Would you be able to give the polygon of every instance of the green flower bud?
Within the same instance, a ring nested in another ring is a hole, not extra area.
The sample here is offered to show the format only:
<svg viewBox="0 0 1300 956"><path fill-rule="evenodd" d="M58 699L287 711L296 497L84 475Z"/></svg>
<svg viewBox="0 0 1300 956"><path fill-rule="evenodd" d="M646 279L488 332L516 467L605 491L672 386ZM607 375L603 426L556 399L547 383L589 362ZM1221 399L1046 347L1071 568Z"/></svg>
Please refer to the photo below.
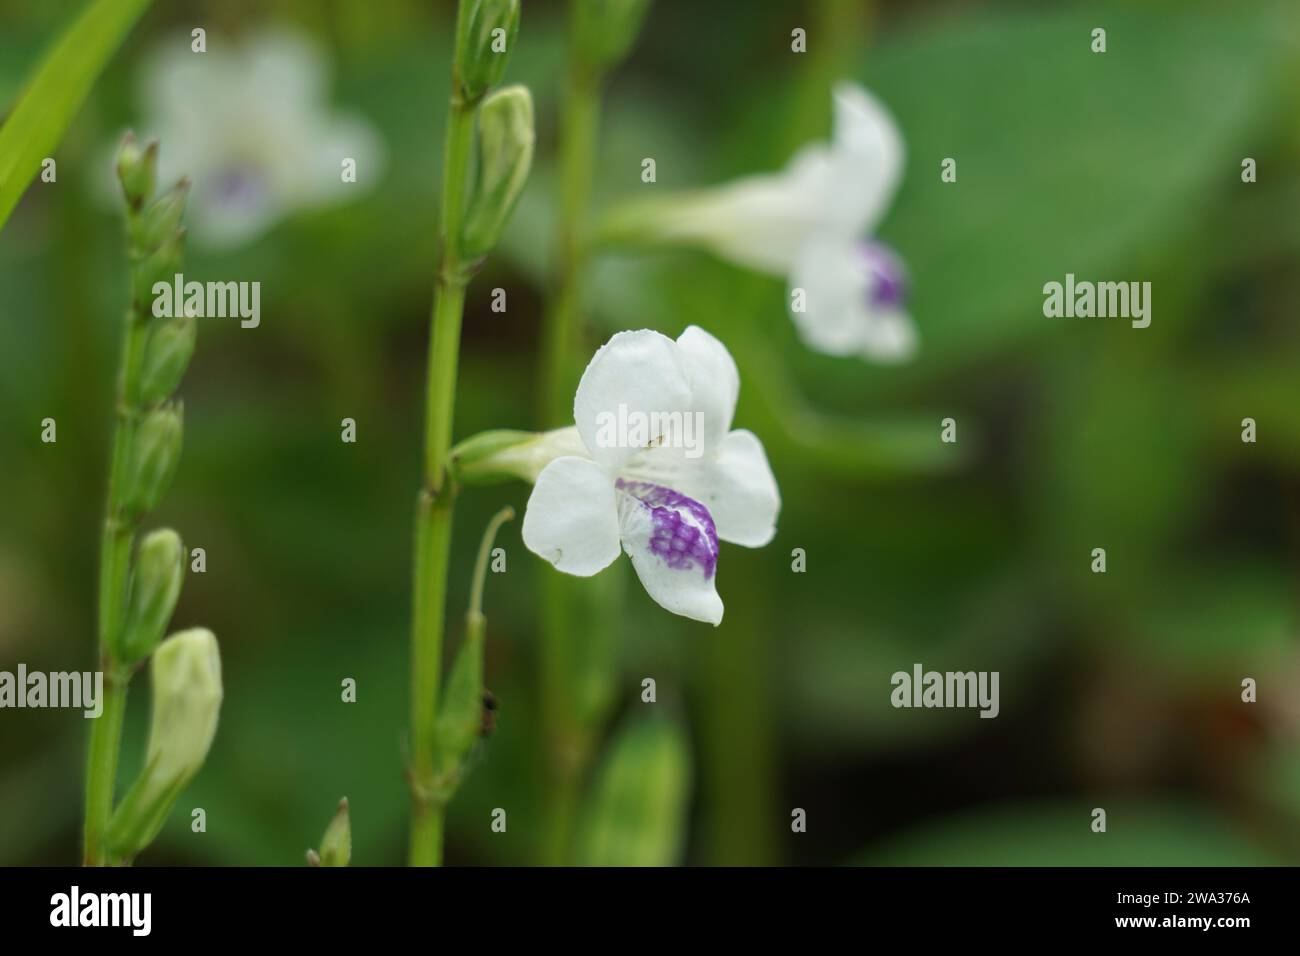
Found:
<svg viewBox="0 0 1300 956"><path fill-rule="evenodd" d="M133 224L133 240L136 248L146 251L156 249L179 228L191 187L189 178L182 178L175 186L152 203Z"/></svg>
<svg viewBox="0 0 1300 956"><path fill-rule="evenodd" d="M128 862L154 839L179 795L203 765L215 735L222 697L221 666L217 642L211 631L199 628L172 635L159 646L151 661L152 703L151 727L144 769L121 801L110 822L106 836L111 858Z"/></svg>
<svg viewBox="0 0 1300 956"><path fill-rule="evenodd" d="M151 406L167 399L176 390L193 354L197 331L197 320L191 315L183 314L175 318L154 322L149 332L139 376L139 399L142 405Z"/></svg>
<svg viewBox="0 0 1300 956"><path fill-rule="evenodd" d="M509 219L529 174L534 148L533 99L525 86L513 85L486 97L479 111L479 173L462 232L462 254L471 260L486 254L495 246Z"/></svg>
<svg viewBox="0 0 1300 956"><path fill-rule="evenodd" d="M520 0L481 0L471 14L458 56L462 94L471 103L478 100L500 81L503 75L518 32L520 13Z"/></svg>
<svg viewBox="0 0 1300 956"><path fill-rule="evenodd" d="M572 5L574 46L581 62L599 71L609 70L625 58L638 37L649 6L649 0L580 0Z"/></svg>
<svg viewBox="0 0 1300 956"><path fill-rule="evenodd" d="M322 838L319 852L309 850L306 855L310 865L320 867L345 867L349 865L351 854L351 832L348 800L345 796L338 805L336 812Z"/></svg>
<svg viewBox="0 0 1300 956"><path fill-rule="evenodd" d="M473 435L451 449L449 467L458 484L467 485L495 484L517 479L533 484L542 470L555 458L568 455L586 457L588 453L576 428L569 427L542 433L513 430L490 430Z"/></svg>
<svg viewBox="0 0 1300 956"><path fill-rule="evenodd" d="M154 285L160 281L171 283L181 268L184 250L184 228L174 230L164 238L157 248L151 250L133 267L132 286L137 308L146 311L146 306L150 299Z"/></svg>
<svg viewBox="0 0 1300 956"><path fill-rule="evenodd" d="M158 503L170 485L180 457L183 426L183 405L177 402L156 409L145 415L136 430L127 466L127 482L122 501L127 511L136 515L152 510Z"/></svg>
<svg viewBox="0 0 1300 956"><path fill-rule="evenodd" d="M149 656L158 645L171 618L181 590L184 571L184 550L179 536L171 528L152 532L144 538L139 548L132 580L126 622L117 657L125 663L131 663Z"/></svg>
<svg viewBox="0 0 1300 956"><path fill-rule="evenodd" d="M139 146L132 132L127 132L117 154L116 172L128 205L133 210L138 210L151 196L155 188L158 141L152 141L142 150Z"/></svg>

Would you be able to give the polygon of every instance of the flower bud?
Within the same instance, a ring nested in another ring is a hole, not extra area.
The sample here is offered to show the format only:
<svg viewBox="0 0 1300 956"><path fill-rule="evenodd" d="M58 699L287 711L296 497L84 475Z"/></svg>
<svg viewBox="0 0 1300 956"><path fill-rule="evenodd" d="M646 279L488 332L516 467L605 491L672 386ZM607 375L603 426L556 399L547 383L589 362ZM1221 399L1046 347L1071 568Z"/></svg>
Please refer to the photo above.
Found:
<svg viewBox="0 0 1300 956"><path fill-rule="evenodd" d="M345 867L349 865L351 853L351 832L348 800L345 796L339 803L335 814L322 837L319 852L309 850L306 856L310 865L320 867Z"/></svg>
<svg viewBox="0 0 1300 956"><path fill-rule="evenodd" d="M116 172L128 205L133 210L138 210L151 196L155 188L158 141L151 141L142 151L132 132L127 132L118 151L116 162Z"/></svg>
<svg viewBox="0 0 1300 956"><path fill-rule="evenodd" d="M156 249L148 250L144 258L133 267L132 285L137 307L143 309L156 282L162 281L170 283L181 269L184 250L184 228L177 228L165 237Z"/></svg>
<svg viewBox="0 0 1300 956"><path fill-rule="evenodd" d="M126 622L117 657L125 663L132 663L150 655L158 645L169 622L180 594L184 570L184 553L180 537L171 528L152 532L144 538L139 548L132 579Z"/></svg>
<svg viewBox="0 0 1300 956"><path fill-rule="evenodd" d="M526 87L514 84L492 94L485 99L479 111L479 173L462 232L462 253L468 260L484 255L495 246L509 219L529 174L534 146L533 108L531 95Z"/></svg>
<svg viewBox="0 0 1300 956"><path fill-rule="evenodd" d="M122 800L112 818L106 836L112 858L127 861L146 847L158 833L176 799L203 765L215 735L222 696L221 667L217 641L210 630L198 628L173 635L160 644L151 661L152 703L151 727L144 769Z"/></svg>
<svg viewBox="0 0 1300 956"><path fill-rule="evenodd" d="M520 13L519 0L480 0L471 14L458 57L462 95L471 103L480 99L502 78L518 32Z"/></svg>
<svg viewBox="0 0 1300 956"><path fill-rule="evenodd" d="M580 0L573 4L573 32L575 48L581 62L599 71L609 70L625 58L639 35L650 0Z"/></svg>
<svg viewBox="0 0 1300 956"><path fill-rule="evenodd" d="M127 466L126 488L122 500L127 511L136 515L152 510L159 502L172 481L181 453L183 422L183 406L178 402L155 409L146 414L136 429Z"/></svg>
<svg viewBox="0 0 1300 956"><path fill-rule="evenodd" d="M509 480L520 479L532 484L544 468L557 457L566 456L585 457L589 454L575 426L540 433L511 430L490 430L474 435L455 446L450 453L450 468L458 484L467 485L497 484Z"/></svg>
<svg viewBox="0 0 1300 956"><path fill-rule="evenodd" d="M133 224L133 240L136 248L146 251L156 249L179 228L191 187L189 178L182 178L175 186L152 203Z"/></svg>
<svg viewBox="0 0 1300 956"><path fill-rule="evenodd" d="M149 332L140 371L139 384L139 400L143 406L151 406L168 399L177 388L194 352L198 321L190 314L182 314L174 318L154 322Z"/></svg>

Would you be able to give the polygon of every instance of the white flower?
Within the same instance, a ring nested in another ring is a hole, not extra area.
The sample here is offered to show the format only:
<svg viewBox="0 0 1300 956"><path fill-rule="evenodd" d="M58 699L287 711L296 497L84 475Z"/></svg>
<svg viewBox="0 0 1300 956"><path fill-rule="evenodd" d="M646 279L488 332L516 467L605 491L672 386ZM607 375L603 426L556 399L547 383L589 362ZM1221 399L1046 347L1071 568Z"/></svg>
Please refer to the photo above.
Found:
<svg viewBox="0 0 1300 956"><path fill-rule="evenodd" d="M186 219L191 237L202 246L231 247L250 241L296 210L346 202L377 181L382 167L382 144L370 123L356 116L331 113L326 96L328 66L324 55L312 40L300 33L281 29L255 34L239 47L210 36L206 53L192 53L188 37L176 37L154 52L141 73L144 132L160 140L158 182L168 184L184 175L193 181ZM343 159L356 160L356 182L343 182Z"/></svg>
<svg viewBox="0 0 1300 956"><path fill-rule="evenodd" d="M654 224L662 238L700 242L721 256L740 265L786 278L789 286L788 308L802 338L813 349L836 356L857 355L886 362L908 358L916 348L916 332L903 304L905 277L900 260L881 244L866 239L881 220L901 178L904 150L900 133L885 107L861 86L843 82L834 89L834 134L832 142L804 146L781 173L750 176L695 195ZM796 298L799 289L805 294L802 311Z"/></svg>
<svg viewBox="0 0 1300 956"><path fill-rule="evenodd" d="M739 390L739 374L727 348L707 332L692 325L675 341L653 330L619 332L594 355L580 381L574 404L575 430L585 454L556 457L539 473L527 506L521 535L527 547L565 573L589 577L610 565L624 548L649 595L670 612L717 625L724 611L714 583L720 540L760 548L772 539L780 503L777 487L760 440L748 430L730 430ZM602 438L603 423L617 410L650 422L697 421L701 424L698 455L692 456L662 428L642 445L612 445Z"/></svg>

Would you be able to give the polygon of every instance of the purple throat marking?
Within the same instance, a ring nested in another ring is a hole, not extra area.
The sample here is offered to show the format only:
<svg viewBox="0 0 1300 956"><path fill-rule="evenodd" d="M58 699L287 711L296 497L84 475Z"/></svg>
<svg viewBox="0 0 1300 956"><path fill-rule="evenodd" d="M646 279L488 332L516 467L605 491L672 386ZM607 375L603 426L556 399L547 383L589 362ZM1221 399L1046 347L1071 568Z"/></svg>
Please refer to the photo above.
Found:
<svg viewBox="0 0 1300 956"><path fill-rule="evenodd" d="M901 305L907 294L906 270L900 257L889 246L876 242L867 242L860 246L862 257L870 279L868 294L871 304L879 308L889 308Z"/></svg>
<svg viewBox="0 0 1300 956"><path fill-rule="evenodd" d="M699 566L706 581L715 574L718 551L718 541L715 524L707 508L700 502L664 486L642 481L626 481L619 478L615 487L636 499L650 514L652 523L649 550L664 561L673 570L691 570Z"/></svg>
<svg viewBox="0 0 1300 956"><path fill-rule="evenodd" d="M221 170L214 179L212 189L213 194L221 203L242 206L257 205L264 201L268 193L267 183L260 172L250 167L241 167L231 166Z"/></svg>

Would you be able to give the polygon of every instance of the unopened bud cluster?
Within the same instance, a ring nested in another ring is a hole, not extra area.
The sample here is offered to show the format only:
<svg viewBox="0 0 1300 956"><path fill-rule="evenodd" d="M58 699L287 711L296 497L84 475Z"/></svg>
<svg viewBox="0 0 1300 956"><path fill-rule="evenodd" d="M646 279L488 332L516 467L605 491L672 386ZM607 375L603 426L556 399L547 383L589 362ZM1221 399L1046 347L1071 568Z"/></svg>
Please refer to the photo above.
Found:
<svg viewBox="0 0 1300 956"><path fill-rule="evenodd" d="M462 103L476 111L478 158L477 173L459 238L462 257L472 262L493 250L510 218L530 172L534 146L534 122L532 98L528 88L517 84L493 91L502 78L518 33L520 13L519 0L479 0L471 4L458 40L456 74Z"/></svg>

